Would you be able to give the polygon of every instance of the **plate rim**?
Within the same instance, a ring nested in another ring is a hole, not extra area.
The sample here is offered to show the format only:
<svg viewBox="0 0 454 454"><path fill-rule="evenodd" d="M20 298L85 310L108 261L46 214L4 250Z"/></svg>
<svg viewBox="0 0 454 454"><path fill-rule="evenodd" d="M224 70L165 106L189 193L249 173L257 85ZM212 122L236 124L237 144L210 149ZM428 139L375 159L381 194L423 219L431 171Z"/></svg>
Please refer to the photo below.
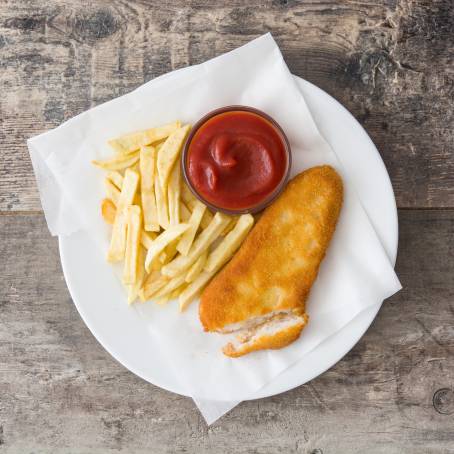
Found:
<svg viewBox="0 0 454 454"><path fill-rule="evenodd" d="M180 390L162 383L155 383L139 371L134 368L125 365L124 358L120 358L120 354L114 352L106 346L110 343L103 340L101 335L94 328L85 315L73 295L76 294L71 283L71 279L68 279L69 273L66 267L65 250L64 242L72 236L65 237L59 235L58 239L60 259L65 280L67 286L73 302L80 316L94 337L105 350L119 363L128 370L149 383L171 392L182 395L189 396ZM266 391L270 384L280 383L278 378L267 384L248 400L252 400L277 395L302 385L312 380L325 372L339 362L358 342L369 328L376 317L382 303L367 309L370 313L369 318L364 324L358 335L356 335L352 344L339 356L333 361L329 360L329 365L320 369L315 371L308 379L303 380L298 384L275 386L279 389L272 391ZM389 258L394 266L397 255L398 243L398 225L397 206L390 178L385 165L377 148L365 130L352 114L338 101L333 97L317 86L297 76L294 77L298 85L303 84L307 84L312 89L329 98L336 106L340 110L349 116L357 125L370 145L374 150L380 161L386 176L386 184L390 190L392 197L395 232L394 245ZM334 335L334 336L345 330L348 326L348 323L344 328ZM318 349L323 343L307 354ZM374 308L373 312L370 308Z"/></svg>
<svg viewBox="0 0 454 454"><path fill-rule="evenodd" d="M260 389L254 396L246 400L254 400L274 396L288 391L311 381L324 373L333 367L355 347L373 323L383 303L383 301L373 306L369 307L346 325L339 331L332 335L330 339L339 336L358 318L368 315L368 319L354 337L352 345L348 348L333 361L329 361L329 365L318 369L313 372L308 379L302 381L296 385L292 383L288 385L276 385L277 390L273 390L273 385L280 382L275 379ZM378 150L372 140L358 120L335 98L314 84L298 76L293 75L300 89L305 85L325 96L329 97L339 110L343 111L357 126L374 151L384 171L386 180L386 184L392 196L392 203L394 222L394 235L392 249L388 253L390 260L394 268L396 262L398 247L398 211L394 192L389 174ZM324 342L305 355L306 356L313 354ZM288 369L281 373L282 376ZM324 137L327 142L329 143L328 139ZM383 246L386 252L386 245Z"/></svg>

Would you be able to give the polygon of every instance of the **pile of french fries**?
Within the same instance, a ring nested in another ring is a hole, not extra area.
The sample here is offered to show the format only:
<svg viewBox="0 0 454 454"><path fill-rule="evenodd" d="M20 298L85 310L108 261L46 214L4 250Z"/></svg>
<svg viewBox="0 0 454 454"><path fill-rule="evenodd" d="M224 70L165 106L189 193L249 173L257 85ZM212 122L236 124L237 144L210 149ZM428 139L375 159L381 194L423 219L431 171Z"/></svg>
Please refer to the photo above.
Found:
<svg viewBox="0 0 454 454"><path fill-rule="evenodd" d="M107 172L105 179L106 198L101 201L101 212L104 220L113 226L107 258L109 263L124 261L122 280L127 290L129 305L139 298L142 302L152 299L160 305L178 297L181 312L196 298L211 279L234 254L252 227L254 220L252 215L228 216L220 212L213 214L192 193L182 180L180 166L180 155L191 126L176 122L166 125L128 134L107 142L115 152L113 159L91 162Z"/></svg>

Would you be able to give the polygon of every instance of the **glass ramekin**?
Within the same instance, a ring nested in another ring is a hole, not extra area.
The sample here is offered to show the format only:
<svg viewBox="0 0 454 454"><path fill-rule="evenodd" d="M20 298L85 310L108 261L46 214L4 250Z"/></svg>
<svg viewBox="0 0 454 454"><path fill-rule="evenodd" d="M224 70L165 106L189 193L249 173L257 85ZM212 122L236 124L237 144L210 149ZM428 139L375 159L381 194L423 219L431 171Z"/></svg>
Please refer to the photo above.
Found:
<svg viewBox="0 0 454 454"><path fill-rule="evenodd" d="M278 123L271 117L265 113L257 109L251 107L239 105L232 105L213 110L201 118L193 127L186 140L181 157L181 166L183 175L186 183L195 197L207 206L213 211L219 211L229 215L237 215L249 213L253 214L261 211L271 204L280 194L284 189L289 178L291 163L291 150L289 142L284 132ZM255 205L242 209L229 209L215 205L204 198L192 184L188 174L187 165L188 154L191 141L198 129L213 117L226 112L233 112L236 111L242 111L254 113L268 121L281 138L287 158L287 165L281 180L276 186L274 190L263 200Z"/></svg>

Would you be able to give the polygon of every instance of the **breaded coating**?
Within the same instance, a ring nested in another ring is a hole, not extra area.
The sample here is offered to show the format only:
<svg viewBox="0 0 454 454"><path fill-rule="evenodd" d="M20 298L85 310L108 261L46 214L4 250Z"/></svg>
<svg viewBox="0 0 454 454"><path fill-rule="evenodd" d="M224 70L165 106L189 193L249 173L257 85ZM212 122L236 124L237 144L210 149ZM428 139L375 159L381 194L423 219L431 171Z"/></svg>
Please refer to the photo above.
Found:
<svg viewBox="0 0 454 454"><path fill-rule="evenodd" d="M217 331L238 330L246 320L249 328L254 326L254 318L269 315L292 312L304 314L306 301L333 234L340 211L343 197L343 185L340 177L331 166L319 166L304 171L291 180L282 194L271 206L267 208L234 257L205 289L201 297L199 312L201 322L206 331ZM299 329L287 329L276 333L277 338L273 339L271 334L257 339L257 344L248 351L266 348L280 348L297 339L305 323L297 324ZM237 356L226 347L225 353ZM287 337L284 331L288 331Z"/></svg>

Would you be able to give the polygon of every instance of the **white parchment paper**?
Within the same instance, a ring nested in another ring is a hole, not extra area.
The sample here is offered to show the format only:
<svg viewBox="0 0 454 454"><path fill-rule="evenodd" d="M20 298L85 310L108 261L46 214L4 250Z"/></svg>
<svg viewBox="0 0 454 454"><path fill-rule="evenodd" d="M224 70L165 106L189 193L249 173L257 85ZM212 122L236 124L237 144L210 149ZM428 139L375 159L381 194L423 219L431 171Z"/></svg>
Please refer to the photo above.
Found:
<svg viewBox="0 0 454 454"><path fill-rule="evenodd" d="M180 317L172 303L163 308L149 303L131 308L148 328L150 347L159 348L164 364L158 365L173 371L188 395L192 396L209 424L242 400L247 399L327 338L341 329L364 309L390 296L402 287L346 173L331 148L319 133L305 102L292 77L273 38L267 34L233 51L199 65L167 75L149 82L131 93L94 108L70 120L53 130L28 140L28 144L49 229L53 235L68 235L80 229L86 230L99 246L99 254L106 254L110 236L108 226L104 225L99 212L99 203L103 196L102 172L90 164L90 160L106 158L113 153L106 145L107 139L132 131L177 120L193 123L212 109L232 104L249 105L265 111L282 126L291 143L293 160L292 171L294 175L309 167L320 164L331 164L342 175L345 187L344 202L337 229L308 302L309 323L298 341L280 351L262 351L236 359L227 358L219 352L227 340L226 336L203 333L198 319L196 303Z"/></svg>

